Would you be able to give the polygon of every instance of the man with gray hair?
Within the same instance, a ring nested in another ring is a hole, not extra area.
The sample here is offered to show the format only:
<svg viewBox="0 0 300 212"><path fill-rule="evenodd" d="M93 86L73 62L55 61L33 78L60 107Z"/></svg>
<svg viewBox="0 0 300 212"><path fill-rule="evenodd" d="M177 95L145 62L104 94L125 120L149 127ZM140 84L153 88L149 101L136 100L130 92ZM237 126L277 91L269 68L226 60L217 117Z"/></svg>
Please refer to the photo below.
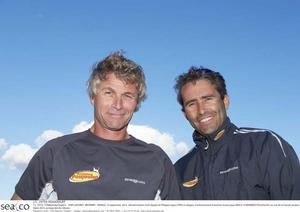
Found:
<svg viewBox="0 0 300 212"><path fill-rule="evenodd" d="M88 93L94 109L94 123L91 128L83 132L64 136L49 141L35 154L16 186L12 199L36 200L40 198L43 188L46 193L50 189L50 196L53 188L58 199L67 200L140 200L163 199L179 199L180 195L174 168L168 156L157 146L149 144L135 138L126 131L132 117L146 97L145 77L141 66L123 56L119 51L110 55L95 65L88 81Z"/></svg>

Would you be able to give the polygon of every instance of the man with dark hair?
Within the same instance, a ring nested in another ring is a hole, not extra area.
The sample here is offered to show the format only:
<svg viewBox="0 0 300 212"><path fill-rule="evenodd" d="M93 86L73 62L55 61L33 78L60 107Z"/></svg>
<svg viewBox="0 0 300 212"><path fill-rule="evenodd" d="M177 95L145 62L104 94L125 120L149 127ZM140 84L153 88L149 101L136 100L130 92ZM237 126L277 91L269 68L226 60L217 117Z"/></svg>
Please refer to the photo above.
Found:
<svg viewBox="0 0 300 212"><path fill-rule="evenodd" d="M208 69L203 68L191 67L189 71L179 76L176 82L175 89L177 92L177 99L181 106L185 116L195 130L193 134L193 139L196 145L189 153L176 162L175 167L177 174L183 199L232 200L300 199L300 168L299 161L296 154L291 146L277 134L269 130L250 128L239 128L234 125L227 116L226 111L229 106L229 98L227 93L225 81L221 74Z"/></svg>
<svg viewBox="0 0 300 212"><path fill-rule="evenodd" d="M47 142L33 157L15 188L15 192L12 199L35 200L41 198L42 190L46 191L46 195L42 195L43 199L49 197L66 200L126 200L179 199L180 195L174 167L166 154L157 146L143 142L128 134L127 128L134 112L138 110L140 104L145 98L145 77L141 66L123 56L119 51L110 55L95 65L88 82L88 93L94 109L94 123L91 128L83 132L64 136Z"/></svg>

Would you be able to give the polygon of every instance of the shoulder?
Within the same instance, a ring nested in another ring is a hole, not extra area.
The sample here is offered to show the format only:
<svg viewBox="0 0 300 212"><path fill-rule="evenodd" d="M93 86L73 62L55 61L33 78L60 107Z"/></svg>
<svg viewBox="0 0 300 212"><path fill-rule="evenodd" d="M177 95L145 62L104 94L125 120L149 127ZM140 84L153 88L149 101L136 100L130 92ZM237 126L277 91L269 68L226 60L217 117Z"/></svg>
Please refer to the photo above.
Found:
<svg viewBox="0 0 300 212"><path fill-rule="evenodd" d="M245 128L239 128L235 130L233 134L243 141L247 140L251 142L256 146L262 151L265 149L270 149L275 150L275 149L285 157L286 157L286 149L288 149L292 147L279 135L273 131L268 129L252 128L247 128L243 127Z"/></svg>
<svg viewBox="0 0 300 212"><path fill-rule="evenodd" d="M58 151L66 145L71 142L73 142L80 139L85 137L86 135L86 131L78 133L77 133L65 135L52 139L48 141L40 148L38 152L44 153L47 152L51 151L53 153Z"/></svg>
<svg viewBox="0 0 300 212"><path fill-rule="evenodd" d="M182 157L177 161L176 160L175 166L174 164L176 170L179 171L183 168L186 168L189 163L197 163L192 161L194 161L197 150L197 149L196 145L194 148L185 155Z"/></svg>
<svg viewBox="0 0 300 212"><path fill-rule="evenodd" d="M144 141L138 139L134 137L133 137L136 144L142 147L144 150L152 152L152 153L157 159L161 161L166 159L170 161L169 157L163 149L157 145L152 143L148 143Z"/></svg>
<svg viewBox="0 0 300 212"><path fill-rule="evenodd" d="M82 132L76 133L64 135L48 141L47 144L48 145L63 145L69 142L75 141L76 140L81 139L87 136L87 131Z"/></svg>
<svg viewBox="0 0 300 212"><path fill-rule="evenodd" d="M83 133L79 133L66 135L50 140L41 147L38 150L34 155L30 161L29 165L28 166L33 167L40 166L36 164L44 164L47 166L51 166L51 165L55 159L59 155L66 145L81 138L85 136L85 132L81 132Z"/></svg>

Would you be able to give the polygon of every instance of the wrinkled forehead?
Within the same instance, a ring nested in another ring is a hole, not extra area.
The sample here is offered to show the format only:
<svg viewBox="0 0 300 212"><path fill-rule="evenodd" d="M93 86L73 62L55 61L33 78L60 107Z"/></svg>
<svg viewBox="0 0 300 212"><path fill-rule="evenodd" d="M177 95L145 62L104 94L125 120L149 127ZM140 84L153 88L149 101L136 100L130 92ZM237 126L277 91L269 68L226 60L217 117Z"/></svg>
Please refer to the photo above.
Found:
<svg viewBox="0 0 300 212"><path fill-rule="evenodd" d="M108 80L113 77L114 78L118 80L123 82L125 84L135 84L137 87L138 82L137 81L136 76L132 75L130 75L118 72L111 71L100 75L98 75L98 82L104 81Z"/></svg>
<svg viewBox="0 0 300 212"><path fill-rule="evenodd" d="M182 86L181 91L181 92L193 89L193 90L197 90L202 92L209 91L214 91L218 92L217 89L216 85L211 82L210 80L204 79L196 79L198 80L193 80L186 83Z"/></svg>
<svg viewBox="0 0 300 212"><path fill-rule="evenodd" d="M136 93L137 92L137 88L136 83L131 81L127 81L123 79L119 79L115 74L111 73L112 74L107 74L105 79L98 79L97 88L98 89L105 88L109 88L119 90L124 90L125 92L127 91L132 93Z"/></svg>
<svg viewBox="0 0 300 212"><path fill-rule="evenodd" d="M197 80L186 83L181 89L181 95L184 102L187 99L199 97L212 96L220 97L220 95L215 85L210 82L211 81L204 79L200 79L202 80Z"/></svg>

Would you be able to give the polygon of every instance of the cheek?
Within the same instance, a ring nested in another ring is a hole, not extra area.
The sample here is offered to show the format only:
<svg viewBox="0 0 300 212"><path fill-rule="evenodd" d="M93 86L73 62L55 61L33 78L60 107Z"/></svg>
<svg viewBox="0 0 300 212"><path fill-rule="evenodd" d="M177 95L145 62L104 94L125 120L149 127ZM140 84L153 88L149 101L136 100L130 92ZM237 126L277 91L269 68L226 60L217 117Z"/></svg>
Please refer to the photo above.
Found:
<svg viewBox="0 0 300 212"><path fill-rule="evenodd" d="M137 102L125 102L123 106L128 112L134 112L137 106Z"/></svg>
<svg viewBox="0 0 300 212"><path fill-rule="evenodd" d="M185 116L188 120L194 120L196 117L195 113L191 111L188 111L184 112Z"/></svg>
<svg viewBox="0 0 300 212"><path fill-rule="evenodd" d="M225 107L222 107L222 106L218 108L218 115L220 120L221 118L221 122L223 120L226 115L226 111Z"/></svg>
<svg viewBox="0 0 300 212"><path fill-rule="evenodd" d="M108 102L105 102L98 99L97 102L95 99L93 106L94 104L94 110L96 111L100 111L98 112L103 111L104 111L108 109L109 107L109 106Z"/></svg>

